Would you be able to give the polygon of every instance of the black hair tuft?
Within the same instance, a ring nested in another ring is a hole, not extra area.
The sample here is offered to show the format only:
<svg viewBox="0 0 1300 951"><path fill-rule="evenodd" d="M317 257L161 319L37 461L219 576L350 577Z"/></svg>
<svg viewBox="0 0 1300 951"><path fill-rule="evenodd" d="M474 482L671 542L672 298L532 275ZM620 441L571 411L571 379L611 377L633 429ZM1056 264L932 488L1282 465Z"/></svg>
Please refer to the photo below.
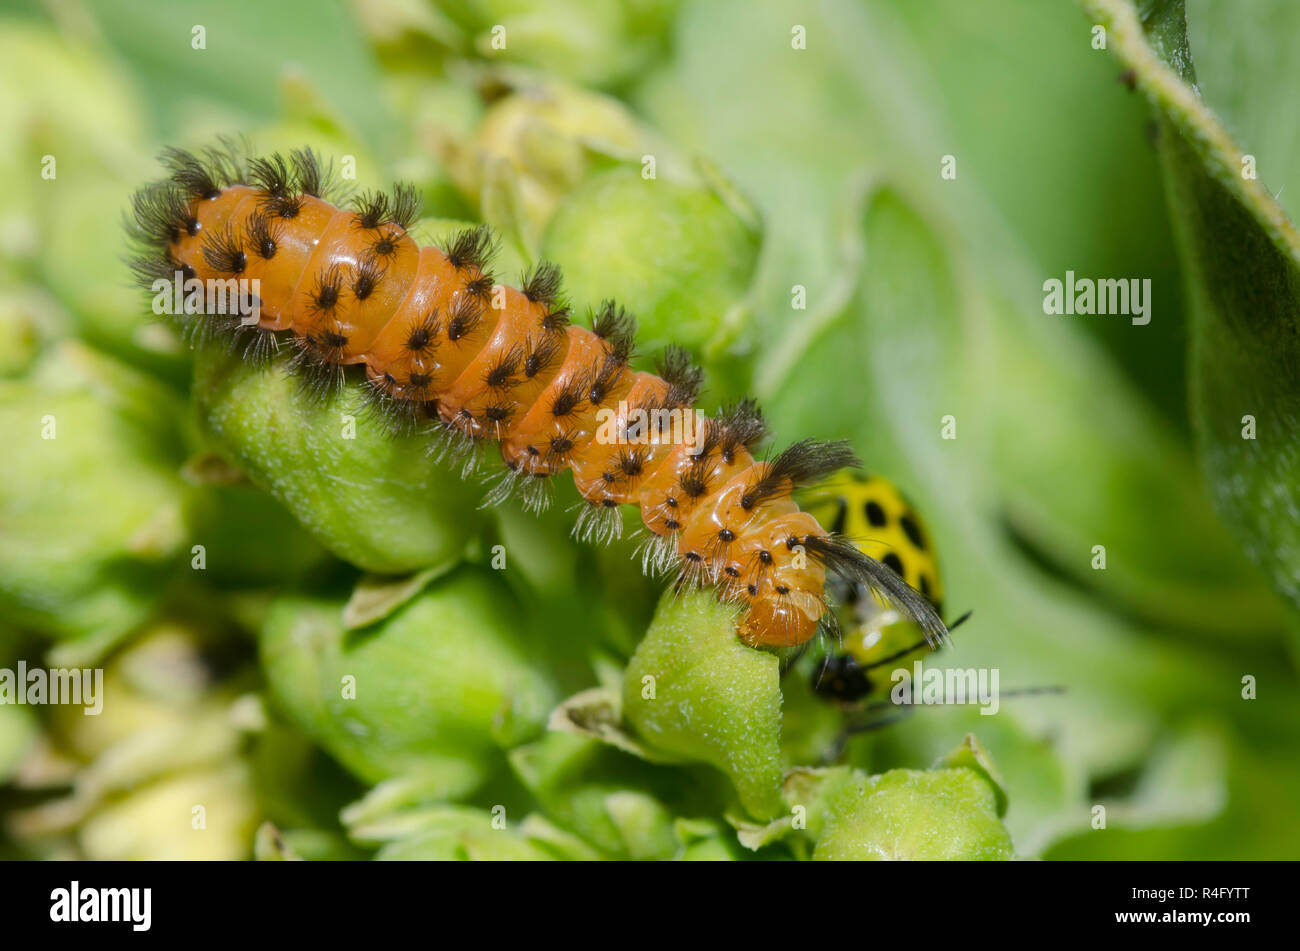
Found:
<svg viewBox="0 0 1300 951"><path fill-rule="evenodd" d="M704 374L703 369L693 364L690 356L686 350L678 345L673 344L666 347L656 362L656 373L670 385L662 401L663 408L677 408L694 406L703 384Z"/></svg>
<svg viewBox="0 0 1300 951"><path fill-rule="evenodd" d="M892 569L867 555L848 539L838 535L810 535L796 541L802 544L806 552L828 572L839 576L849 583L863 585L921 627L928 643L934 648L947 642L947 629L930 600L912 588Z"/></svg>
<svg viewBox="0 0 1300 951"><path fill-rule="evenodd" d="M417 322L411 326L403 345L406 350L411 353L427 355L433 353L437 346L440 325L435 312L427 313Z"/></svg>
<svg viewBox="0 0 1300 951"><path fill-rule="evenodd" d="M772 459L763 476L747 487L740 501L743 509L750 510L769 501L789 494L794 488L815 482L844 467L859 467L860 463L847 441L826 442L807 439L792 444Z"/></svg>
<svg viewBox="0 0 1300 951"><path fill-rule="evenodd" d="M244 240L245 246L264 260L269 260L276 254L283 229L278 221L274 221L263 212L259 210L250 215L246 222Z"/></svg>
<svg viewBox="0 0 1300 951"><path fill-rule="evenodd" d="M299 148L291 151L289 158L292 172L293 189L302 194L327 201L337 190L332 162L324 162L318 153L310 148Z"/></svg>
<svg viewBox="0 0 1300 951"><path fill-rule="evenodd" d="M562 276L558 265L548 261L542 261L526 271L521 277L520 290L531 302L540 303L549 308L556 304L560 297L562 281Z"/></svg>
<svg viewBox="0 0 1300 951"><path fill-rule="evenodd" d="M363 301L370 297L384 276L386 269L381 263L371 256L363 256L352 276L352 290L354 298L358 301Z"/></svg>
<svg viewBox="0 0 1300 951"><path fill-rule="evenodd" d="M418 217L422 200L413 185L399 182L392 195L379 191L362 192L352 203L357 215L356 225L365 230L377 229L386 224L392 224L408 231Z"/></svg>
<svg viewBox="0 0 1300 951"><path fill-rule="evenodd" d="M171 173L170 179L191 199L207 200L217 197L226 186L242 182L246 175L247 143L223 136L216 146L208 146L200 154L174 147L167 148L160 154L160 161Z"/></svg>
<svg viewBox="0 0 1300 951"><path fill-rule="evenodd" d="M309 291L309 310L314 314L325 314L332 313L339 303L344 280L343 272L337 264L332 264L316 274L313 285Z"/></svg>
<svg viewBox="0 0 1300 951"><path fill-rule="evenodd" d="M571 318L571 307L566 303L557 303L549 307L547 312L540 321L540 327L549 333L557 333L562 331L569 325Z"/></svg>
<svg viewBox="0 0 1300 951"><path fill-rule="evenodd" d="M546 334L537 339L529 338L527 342L527 349L522 368L525 376L531 378L551 367L558 355L561 339L558 335Z"/></svg>
<svg viewBox="0 0 1300 951"><path fill-rule="evenodd" d="M241 347L244 361L256 368L263 368L269 365L280 350L280 336L278 332L253 325L241 325L234 333L235 345Z"/></svg>
<svg viewBox="0 0 1300 951"><path fill-rule="evenodd" d="M495 358L485 369L483 379L486 388L497 391L505 391L521 383L520 373L526 356L526 343L516 343Z"/></svg>
<svg viewBox="0 0 1300 951"><path fill-rule="evenodd" d="M177 270L182 272L182 280L188 280L196 275L192 268L181 264L169 256L161 256L156 253L143 253L128 257L127 263L139 287L152 291L153 284L159 280L174 281Z"/></svg>
<svg viewBox="0 0 1300 951"><path fill-rule="evenodd" d="M403 230L396 228L385 229L381 228L371 241L368 247L368 251L373 257L381 259L394 255L399 249L403 235Z"/></svg>
<svg viewBox="0 0 1300 951"><path fill-rule="evenodd" d="M462 294L455 299L449 310L446 326L448 340L454 343L472 334L482 321L483 309L480 301L468 295Z"/></svg>
<svg viewBox="0 0 1300 951"><path fill-rule="evenodd" d="M341 361L343 350L346 346L346 339L332 330L321 333L312 333L293 337L294 350L290 366L296 371L301 391L314 398L323 399L342 388L345 378L345 371Z"/></svg>
<svg viewBox="0 0 1300 951"><path fill-rule="evenodd" d="M248 176L251 183L273 197L283 197L297 191L295 174L286 158L277 152L269 156L253 158L248 162Z"/></svg>
<svg viewBox="0 0 1300 951"><path fill-rule="evenodd" d="M607 343L608 353L620 363L625 364L631 359L635 342L636 325L635 318L612 300L604 300L592 318L592 332Z"/></svg>
<svg viewBox="0 0 1300 951"><path fill-rule="evenodd" d="M464 284L464 293L485 303L490 297L495 283L493 276L487 272L481 272L479 276L468 281Z"/></svg>
<svg viewBox="0 0 1300 951"><path fill-rule="evenodd" d="M583 374L577 373L566 380L557 392L551 406L552 415L557 418L563 418L571 415L583 403L590 388L587 377Z"/></svg>
<svg viewBox="0 0 1300 951"><path fill-rule="evenodd" d="M497 250L497 241L491 229L484 225L479 225L459 231L450 237L444 252L452 265L458 270L473 268L485 273L488 264ZM490 292L491 284L485 289Z"/></svg>
<svg viewBox="0 0 1300 951"><path fill-rule="evenodd" d="M716 449L721 455L724 462L731 465L736 451L741 447L752 448L767 434L767 424L755 400L747 397L739 401L725 405L708 426L700 456L706 456Z"/></svg>
<svg viewBox="0 0 1300 951"><path fill-rule="evenodd" d="M377 420L395 435L410 435L429 419L429 412L434 403L417 400L396 398L391 389L397 385L397 381L390 373L377 378L367 378L363 393L363 408L367 416Z"/></svg>
<svg viewBox="0 0 1300 951"><path fill-rule="evenodd" d="M132 198L132 215L128 222L128 231L132 240L144 247L160 250L176 242L185 234L197 234L197 221L192 215L184 192L170 181L151 184L137 191Z"/></svg>
<svg viewBox="0 0 1300 951"><path fill-rule="evenodd" d="M243 273L247 265L247 255L239 239L233 234L229 225L223 231L206 233L202 243L202 254L208 267L221 274L237 275Z"/></svg>

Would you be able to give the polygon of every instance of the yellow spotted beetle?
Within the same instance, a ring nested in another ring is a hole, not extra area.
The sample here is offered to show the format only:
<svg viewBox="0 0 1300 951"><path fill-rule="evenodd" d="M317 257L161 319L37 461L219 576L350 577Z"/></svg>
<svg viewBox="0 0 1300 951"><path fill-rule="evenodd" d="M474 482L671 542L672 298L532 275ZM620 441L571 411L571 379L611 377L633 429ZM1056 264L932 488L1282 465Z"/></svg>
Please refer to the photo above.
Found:
<svg viewBox="0 0 1300 951"><path fill-rule="evenodd" d="M931 538L924 522L895 486L885 478L845 469L806 491L799 502L825 526L846 537L865 552L892 569L942 611L942 585ZM920 628L880 602L863 586L841 585L830 591L837 601L841 643L820 660L812 674L813 692L825 699L847 705L858 703L875 689L868 671L928 648Z"/></svg>

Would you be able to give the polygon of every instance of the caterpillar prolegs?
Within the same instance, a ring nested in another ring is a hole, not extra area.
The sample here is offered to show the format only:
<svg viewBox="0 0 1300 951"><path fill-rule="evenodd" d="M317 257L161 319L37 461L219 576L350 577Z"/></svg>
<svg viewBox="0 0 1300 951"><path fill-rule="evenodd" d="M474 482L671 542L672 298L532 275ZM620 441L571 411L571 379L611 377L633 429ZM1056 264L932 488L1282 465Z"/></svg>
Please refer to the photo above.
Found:
<svg viewBox="0 0 1300 951"><path fill-rule="evenodd" d="M947 633L932 605L897 574L799 509L790 493L856 461L845 443L803 440L766 459L754 455L767 426L752 400L736 402L709 419L692 409L703 379L683 350L670 346L651 373L633 369L634 320L612 301L599 306L588 329L571 323L557 267L544 262L524 274L518 288L497 284L488 269L495 239L484 226L465 230L440 247L419 247L408 233L420 210L415 190L399 185L393 194L364 193L339 208L327 168L310 149L246 160L237 148L222 147L199 154L172 148L161 155L170 177L141 189L134 198L135 271L147 287L159 279L258 281L259 308L256 323L228 314L196 314L182 318L192 338L225 336L251 359L265 359L286 342L307 386L327 388L341 384L346 365L363 366L371 404L398 425L427 428L445 451L463 452L473 464L486 442L497 442L506 467L487 499L498 504L517 491L529 506L545 505L551 478L569 469L584 501L575 532L602 541L619 534L621 505L637 505L648 536L640 551L647 573L677 571L677 586L712 586L720 598L746 606L737 623L738 636L752 645L801 645L835 620L824 596L828 571L867 588L916 621L935 642ZM681 439L682 428L666 425L675 410L697 422L696 439Z"/></svg>

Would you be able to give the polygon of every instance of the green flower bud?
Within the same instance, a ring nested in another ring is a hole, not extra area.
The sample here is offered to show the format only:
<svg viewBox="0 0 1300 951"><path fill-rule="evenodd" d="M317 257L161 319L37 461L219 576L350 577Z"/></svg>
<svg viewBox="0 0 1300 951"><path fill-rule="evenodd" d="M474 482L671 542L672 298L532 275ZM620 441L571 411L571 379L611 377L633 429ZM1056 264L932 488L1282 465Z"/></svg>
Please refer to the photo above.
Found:
<svg viewBox="0 0 1300 951"><path fill-rule="evenodd" d="M522 613L508 589L488 571L465 566L431 583L430 588L370 627L346 632L342 620L343 601L286 596L271 608L262 637L261 656L278 707L352 772L370 784L396 776L415 776L424 784L429 798L451 798L471 792L504 763L501 751L537 736L557 698L551 682L529 662L531 651Z"/></svg>
<svg viewBox="0 0 1300 951"><path fill-rule="evenodd" d="M683 819L675 823L675 832L682 847L675 858L681 861L733 861L745 857L740 850L735 833L724 824L713 820Z"/></svg>
<svg viewBox="0 0 1300 951"><path fill-rule="evenodd" d="M753 649L739 642L734 629L735 609L719 602L710 592L694 592L681 595L664 594L652 623L626 670L623 698L623 715L645 746L685 761L707 762L729 775L744 808L756 818L769 819L780 810L781 758L780 748L781 694L779 684L779 663L777 655Z"/></svg>
<svg viewBox="0 0 1300 951"><path fill-rule="evenodd" d="M37 737L38 729L36 719L28 708L5 704L0 706L0 786L7 783L29 752Z"/></svg>
<svg viewBox="0 0 1300 951"><path fill-rule="evenodd" d="M543 240L542 255L563 267L567 289L576 301L594 302L613 297L638 317L638 349L649 354L673 342L709 357L732 339L747 313L746 301L761 241L755 223L741 218L715 189L654 178L647 180L639 169L617 168L590 178L568 195L552 217Z"/></svg>
<svg viewBox="0 0 1300 951"><path fill-rule="evenodd" d="M269 716L247 754L253 773L261 815L267 821L258 833L259 841L254 844L255 857L265 860L267 851L277 848L275 841L269 841L266 826L273 825L278 839L291 851L308 860L327 858L343 859L364 857L347 839L339 823L340 812L364 792L364 787L306 735L292 726Z"/></svg>
<svg viewBox="0 0 1300 951"><path fill-rule="evenodd" d="M671 793L671 787L677 784L679 793L686 775L678 771L655 767L597 741L570 734L550 733L538 742L512 751L509 758L517 775L542 806L548 818L591 844L607 857L634 859L669 859L679 850L672 813L652 792Z"/></svg>
<svg viewBox="0 0 1300 951"><path fill-rule="evenodd" d="M376 573L399 574L458 561L485 518L476 510L480 493L452 466L429 459L427 435L394 436L383 423L366 413L359 383L322 398L307 395L282 361L267 369L253 367L214 346L197 354L195 388L202 422L221 450L232 458L254 483L272 493L328 550L357 566Z"/></svg>
<svg viewBox="0 0 1300 951"><path fill-rule="evenodd" d="M134 762L140 763L140 770L158 772L191 762L223 756L238 744L227 720L226 708L234 695L219 690L204 654L217 656L230 651L227 643L200 635L188 622L162 619L150 622L126 647L114 654L104 670L101 713L88 717L80 705L59 705L49 708L49 734L61 748L82 761L93 761L116 748L114 772L125 786L140 781L144 774L135 770ZM149 754L139 759L125 755L121 750L151 731L167 741L153 740L139 747ZM112 786L116 781L105 776L94 781L101 786Z"/></svg>
<svg viewBox="0 0 1300 951"><path fill-rule="evenodd" d="M463 190L480 203L486 221L509 230L499 207L503 191L510 191L518 207L512 210L525 247L535 252L544 228L561 200L591 172L613 161L640 161L643 154L663 152L620 101L559 83L531 82L492 104L484 116L471 146L466 147L449 137L441 142L445 158Z"/></svg>
<svg viewBox="0 0 1300 951"><path fill-rule="evenodd" d="M251 841L255 807L251 775L241 754L245 735L232 711L233 689L218 679L206 658L220 650L222 643L174 621L153 624L127 648L115 654L83 705L50 706L45 745L36 749L26 766L32 792L47 788L53 795L12 816L11 829L19 843L40 853L92 859L246 859Z"/></svg>
<svg viewBox="0 0 1300 951"><path fill-rule="evenodd" d="M485 58L537 68L541 73L562 76L585 85L612 86L645 70L664 47L676 0L553 0L544 4L527 0L459 0L438 3L440 11L464 31L466 45Z"/></svg>
<svg viewBox="0 0 1300 951"><path fill-rule="evenodd" d="M155 861L160 860L235 860L247 858L256 822L256 808L247 765L237 760L217 768L169 776L97 812L82 825L77 836L82 854L89 860Z"/></svg>
<svg viewBox="0 0 1300 951"><path fill-rule="evenodd" d="M923 771L899 769L868 778L855 773L850 781L838 782L826 793L824 824L812 857L819 860L913 859L918 860L953 859L1008 859L1013 856L1012 839L998 817L998 793L982 772L966 767Z"/></svg>
<svg viewBox="0 0 1300 951"><path fill-rule="evenodd" d="M176 473L174 420L168 415L176 397L151 381L76 344L66 344L42 363L32 378L0 382L0 430L7 435L8 466L0 490L0 612L12 621L78 644L93 653L104 648L142 620L183 539L180 481Z"/></svg>
<svg viewBox="0 0 1300 951"><path fill-rule="evenodd" d="M266 587L298 578L310 567L328 557L325 552L275 499L244 481L227 482L213 481L229 477L231 470L212 455L188 463L183 472L190 484L185 497L185 518L192 544L202 546L204 578L212 584L245 587Z"/></svg>
<svg viewBox="0 0 1300 951"><path fill-rule="evenodd" d="M538 842L531 839L521 830L512 829L505 815L466 807L438 806L403 820L410 828L381 848L375 857L380 860L538 861L555 859L555 855Z"/></svg>

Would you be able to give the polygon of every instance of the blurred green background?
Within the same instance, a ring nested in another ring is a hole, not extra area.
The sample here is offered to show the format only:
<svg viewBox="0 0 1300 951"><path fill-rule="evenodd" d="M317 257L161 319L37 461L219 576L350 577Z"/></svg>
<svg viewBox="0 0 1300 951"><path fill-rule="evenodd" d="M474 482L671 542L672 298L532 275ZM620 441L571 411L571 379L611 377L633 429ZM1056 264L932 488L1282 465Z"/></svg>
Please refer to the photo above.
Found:
<svg viewBox="0 0 1300 951"><path fill-rule="evenodd" d="M641 354L678 341L710 370L704 410L746 393L759 397L779 438L849 438L870 469L900 484L931 525L953 610L975 610L945 664L999 668L1003 689L1063 684L1063 696L1007 700L992 718L972 708L928 709L851 745L849 762L868 771L926 768L973 731L993 756L1009 803L1004 820L1018 856L1052 858L1294 858L1300 855L1300 706L1296 692L1294 504L1291 354L1260 328L1229 376L1202 381L1195 350L1232 307L1296 315L1296 263L1198 150L1178 151L1188 127L1134 91L1122 57L1094 47L1093 18L1073 3L1026 0L598 2L19 2L0 17L0 411L6 448L0 491L0 664L104 665L109 693L104 715L0 705L0 854L9 857L697 857L745 857L718 774L693 762L659 765L590 739L541 731L551 707L574 692L615 683L654 614L660 583L641 578L627 542L596 552L568 538L570 488L540 521L509 506L471 514L474 494L411 447L374 433L340 459L305 441L239 470L229 459L281 420L324 427L347 406L301 410L286 387L189 351L130 282L122 223L134 188L158 176L157 151L236 134L265 150L308 145L355 160L359 188L412 180L425 197L424 237L444 236L454 221L487 221L502 234L505 275L543 257L560 262L578 311L614 295L641 318ZM1280 215L1300 201L1300 140L1290 102L1300 21L1289 3L1194 0L1185 13L1201 94L1257 162ZM1082 277L1151 279L1152 321L1044 315L1042 282L1070 270ZM786 680L782 763L810 764L835 731L834 714ZM1284 462L1242 472L1218 441L1247 413L1261 418L1260 452ZM345 709L327 698L346 677L384 686L382 703ZM529 818L505 845L491 826L495 808ZM1269 274L1234 285L1251 238ZM1149 23L1181 22L1182 3L1142 2ZM58 419L58 452L38 436L45 415ZM1275 380L1273 390L1234 389L1235 378ZM497 544L516 568L494 574ZM777 843L759 855L800 855Z"/></svg>

